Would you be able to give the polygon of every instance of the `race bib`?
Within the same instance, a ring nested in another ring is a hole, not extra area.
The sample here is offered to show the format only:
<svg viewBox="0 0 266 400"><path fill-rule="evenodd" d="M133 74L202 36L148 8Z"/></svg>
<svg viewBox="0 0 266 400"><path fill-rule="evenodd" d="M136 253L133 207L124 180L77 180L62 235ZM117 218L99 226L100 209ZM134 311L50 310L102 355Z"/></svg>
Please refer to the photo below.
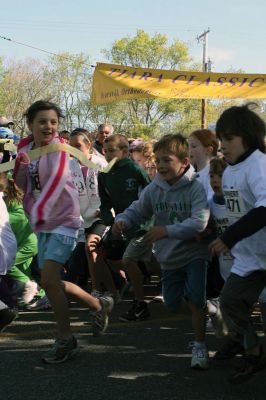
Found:
<svg viewBox="0 0 266 400"><path fill-rule="evenodd" d="M228 215L229 217L233 217L238 219L242 217L242 216L246 214L246 208L244 202L238 189L227 189L223 191L227 210L228 210Z"/></svg>

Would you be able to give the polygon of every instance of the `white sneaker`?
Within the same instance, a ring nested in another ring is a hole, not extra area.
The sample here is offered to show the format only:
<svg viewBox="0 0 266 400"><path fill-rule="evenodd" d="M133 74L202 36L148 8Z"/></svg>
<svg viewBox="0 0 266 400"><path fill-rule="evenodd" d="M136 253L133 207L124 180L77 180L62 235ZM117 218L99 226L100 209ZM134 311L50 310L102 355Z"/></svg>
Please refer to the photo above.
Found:
<svg viewBox="0 0 266 400"><path fill-rule="evenodd" d="M192 355L191 364L191 368L200 369L208 369L209 367L209 356L207 348L205 345L200 346L196 346L195 343L192 348Z"/></svg>
<svg viewBox="0 0 266 400"><path fill-rule="evenodd" d="M34 281L28 280L24 285L24 286L21 296L20 294L19 305L23 306L31 302L38 292L38 284Z"/></svg>

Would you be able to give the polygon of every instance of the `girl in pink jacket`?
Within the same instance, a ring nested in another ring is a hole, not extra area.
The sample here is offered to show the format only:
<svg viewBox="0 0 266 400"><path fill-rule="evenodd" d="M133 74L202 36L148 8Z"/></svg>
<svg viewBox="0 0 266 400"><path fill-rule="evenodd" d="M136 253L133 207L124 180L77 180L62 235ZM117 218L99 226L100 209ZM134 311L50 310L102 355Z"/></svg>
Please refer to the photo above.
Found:
<svg viewBox="0 0 266 400"><path fill-rule="evenodd" d="M105 331L108 324L108 315L113 305L113 299L108 297L95 298L71 282L61 281L61 272L75 245L80 221L80 213L78 193L71 179L68 154L62 151L41 156L37 161L31 161L26 153L30 150L54 143L64 143L62 139L58 137L59 120L62 115L60 108L52 102L41 100L32 104L25 114L28 127L32 134L27 138L22 140L18 147L18 154L14 171L14 178L16 183L25 193L23 203L33 228L38 237L38 263L41 270L41 285L45 290L54 312L58 327L58 336L51 350L42 358L45 363L61 363L72 357L77 350L77 341L70 331L69 309L66 294L74 295L88 306L93 312L93 331L95 335Z"/></svg>

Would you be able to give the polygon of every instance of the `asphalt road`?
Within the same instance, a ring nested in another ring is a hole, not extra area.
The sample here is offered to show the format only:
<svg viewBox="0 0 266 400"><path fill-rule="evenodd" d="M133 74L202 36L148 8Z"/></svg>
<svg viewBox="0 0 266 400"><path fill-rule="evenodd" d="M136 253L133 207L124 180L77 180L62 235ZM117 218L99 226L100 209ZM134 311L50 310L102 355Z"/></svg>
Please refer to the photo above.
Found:
<svg viewBox="0 0 266 400"><path fill-rule="evenodd" d="M266 371L262 371L251 380L241 385L231 385L227 380L231 367L227 364L217 365L212 362L209 371L195 371L190 368L190 350L187 346L193 338L189 316L184 315L177 317L167 312L163 304L150 302L151 317L147 322L123 323L118 321L118 316L127 310L129 303L128 298L114 308L109 328L105 335L97 338L92 337L89 313L85 308L72 302L71 315L73 331L79 342L80 350L76 358L58 366L43 364L40 360L42 353L48 350L54 336L54 325L52 311L21 312L18 319L0 335L0 400L141 400L261 400L266 398ZM210 355L217 349L218 343L213 333L209 332L207 336ZM147 301L151 300L153 294L151 286L147 291ZM262 327L257 317L254 319L261 334Z"/></svg>

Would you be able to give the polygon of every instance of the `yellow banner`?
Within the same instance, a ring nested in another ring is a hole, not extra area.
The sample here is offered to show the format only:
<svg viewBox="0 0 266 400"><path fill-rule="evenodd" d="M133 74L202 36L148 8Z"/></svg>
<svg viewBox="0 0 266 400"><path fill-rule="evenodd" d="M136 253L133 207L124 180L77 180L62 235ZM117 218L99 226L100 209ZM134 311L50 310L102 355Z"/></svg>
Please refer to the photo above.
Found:
<svg viewBox="0 0 266 400"><path fill-rule="evenodd" d="M208 98L234 98L257 99L266 98L266 74L249 74L227 73L212 73L192 71L180 71L139 68L111 64L97 63L93 78L93 85L92 100L94 104L101 104L131 99L142 98L159 98L166 99L189 98L199 99Z"/></svg>
<svg viewBox="0 0 266 400"><path fill-rule="evenodd" d="M60 151L64 151L70 154L79 160L81 164L90 168L99 170L101 172L105 173L109 172L112 167L118 158L114 158L104 169L99 169L99 167L88 159L81 151L69 145L65 144L52 144L37 148L28 152L27 154L30 160L35 160L39 159L43 155L52 153ZM0 172L4 172L15 168L15 160L12 161L0 164Z"/></svg>

